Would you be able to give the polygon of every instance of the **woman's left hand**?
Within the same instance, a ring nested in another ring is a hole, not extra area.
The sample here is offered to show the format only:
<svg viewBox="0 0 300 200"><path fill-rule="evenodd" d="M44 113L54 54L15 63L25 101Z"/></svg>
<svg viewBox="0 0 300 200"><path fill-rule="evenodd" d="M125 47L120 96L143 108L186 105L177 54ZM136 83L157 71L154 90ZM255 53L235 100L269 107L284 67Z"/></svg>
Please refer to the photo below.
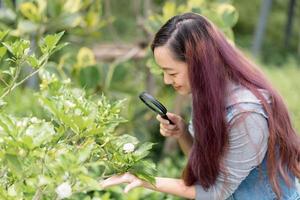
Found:
<svg viewBox="0 0 300 200"><path fill-rule="evenodd" d="M124 192L127 193L132 189L141 186L143 186L144 182L135 176L127 172L127 173L120 175L116 175L104 180L105 181L100 182L100 184L102 187L104 189L108 187L115 186L113 185L118 185L123 183L127 183L129 184L125 187Z"/></svg>

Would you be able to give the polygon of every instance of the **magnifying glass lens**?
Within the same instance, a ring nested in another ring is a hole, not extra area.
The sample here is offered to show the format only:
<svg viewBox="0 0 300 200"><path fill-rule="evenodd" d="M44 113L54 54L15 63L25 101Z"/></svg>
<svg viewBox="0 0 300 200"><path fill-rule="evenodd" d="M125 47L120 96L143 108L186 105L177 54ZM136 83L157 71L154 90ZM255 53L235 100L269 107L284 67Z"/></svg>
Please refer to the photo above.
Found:
<svg viewBox="0 0 300 200"><path fill-rule="evenodd" d="M157 100L152 96L149 94L145 92L142 92L139 96L140 99L151 109L155 112L159 114L162 118L166 119L172 124L174 123L167 117L166 112L167 114L167 109Z"/></svg>

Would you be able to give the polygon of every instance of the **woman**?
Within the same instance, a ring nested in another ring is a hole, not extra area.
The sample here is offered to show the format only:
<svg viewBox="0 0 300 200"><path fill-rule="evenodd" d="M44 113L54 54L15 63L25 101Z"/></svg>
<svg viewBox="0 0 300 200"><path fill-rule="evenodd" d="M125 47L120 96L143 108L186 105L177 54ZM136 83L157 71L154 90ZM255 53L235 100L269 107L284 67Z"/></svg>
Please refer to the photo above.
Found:
<svg viewBox="0 0 300 200"><path fill-rule="evenodd" d="M236 49L213 24L204 17L193 12L172 17L157 33L152 44L152 48L156 62L163 70L165 84L171 84L179 94L192 96L192 121L188 127L180 116L168 112L168 116L174 123L173 126L159 116L157 118L160 122L160 133L165 136L177 138L182 150L190 157L181 179L164 178L158 177L154 186L147 183L128 173L120 176L114 176L102 182L102 186L106 187L122 183L128 183L125 192L135 187L140 186L154 190L192 199L261 199L284 199L291 200L300 199L300 196L295 187L295 177L300 177L300 142L293 127L286 107L282 99L259 70Z"/></svg>

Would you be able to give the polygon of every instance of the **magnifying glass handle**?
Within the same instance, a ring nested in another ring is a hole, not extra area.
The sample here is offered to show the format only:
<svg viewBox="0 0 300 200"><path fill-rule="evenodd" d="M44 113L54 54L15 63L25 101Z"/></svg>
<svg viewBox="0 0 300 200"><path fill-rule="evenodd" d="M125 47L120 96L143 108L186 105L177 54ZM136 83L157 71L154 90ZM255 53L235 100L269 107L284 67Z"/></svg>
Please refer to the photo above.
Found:
<svg viewBox="0 0 300 200"><path fill-rule="evenodd" d="M168 120L170 123L171 124L173 125L174 123L169 119L167 115L161 115L162 118Z"/></svg>

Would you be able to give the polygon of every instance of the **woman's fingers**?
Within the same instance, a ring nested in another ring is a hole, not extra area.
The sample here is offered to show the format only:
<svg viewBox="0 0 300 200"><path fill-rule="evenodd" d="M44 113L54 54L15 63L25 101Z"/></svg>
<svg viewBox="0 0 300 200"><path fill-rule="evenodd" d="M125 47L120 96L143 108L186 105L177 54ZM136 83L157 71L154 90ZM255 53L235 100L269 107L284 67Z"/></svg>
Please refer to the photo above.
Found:
<svg viewBox="0 0 300 200"><path fill-rule="evenodd" d="M162 135L166 137L170 136L171 134L163 129L160 129L161 136Z"/></svg>
<svg viewBox="0 0 300 200"><path fill-rule="evenodd" d="M123 181L121 177L122 176L113 176L111 177L107 179L106 179L100 183L101 187L104 188L108 187L122 183L123 183Z"/></svg>
<svg viewBox="0 0 300 200"><path fill-rule="evenodd" d="M134 176L128 173L126 173L122 175L116 175L109 178L101 182L100 184L102 187L103 188L109 187L123 183L128 183L132 181L134 177Z"/></svg>
<svg viewBox="0 0 300 200"><path fill-rule="evenodd" d="M175 114L169 113L167 113L168 117L171 119L174 124L170 124L168 120L164 119L159 115L156 116L157 119L160 123L160 131L161 135L165 136L166 137L172 136L174 137L178 137L182 134L183 128L181 127L184 127L182 118L179 116Z"/></svg>
<svg viewBox="0 0 300 200"><path fill-rule="evenodd" d="M168 125L166 124L170 124L170 123L167 119L163 119L160 115L157 115L156 118L160 123Z"/></svg>
<svg viewBox="0 0 300 200"><path fill-rule="evenodd" d="M127 193L132 189L136 187L142 186L142 181L138 179L129 184L125 187L124 192Z"/></svg>
<svg viewBox="0 0 300 200"><path fill-rule="evenodd" d="M176 130L170 130L162 128L161 127L160 132L161 134L166 137L175 135L176 134Z"/></svg>
<svg viewBox="0 0 300 200"><path fill-rule="evenodd" d="M166 130L172 130L170 131L176 130L177 126L178 125L173 125L169 124L165 125L167 124L162 124L161 122L160 127Z"/></svg>
<svg viewBox="0 0 300 200"><path fill-rule="evenodd" d="M129 173L126 173L122 175L116 175L109 178L101 182L100 183L101 187L104 189L108 187L109 187L120 184L125 183L130 183L125 187L124 192L127 193L132 189L136 187L142 186L143 185L143 181L139 179L133 175Z"/></svg>

